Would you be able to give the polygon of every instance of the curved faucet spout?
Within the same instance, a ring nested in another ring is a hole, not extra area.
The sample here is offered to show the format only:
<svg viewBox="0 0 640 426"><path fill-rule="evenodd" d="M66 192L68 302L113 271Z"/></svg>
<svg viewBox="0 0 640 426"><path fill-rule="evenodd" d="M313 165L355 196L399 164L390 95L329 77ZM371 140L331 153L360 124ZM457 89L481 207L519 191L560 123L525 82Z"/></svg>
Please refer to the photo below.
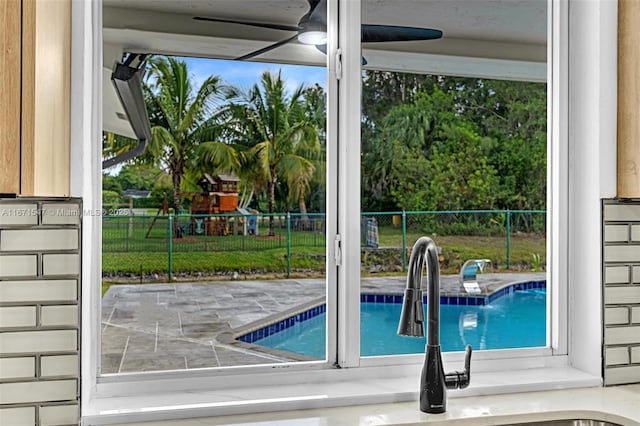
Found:
<svg viewBox="0 0 640 426"><path fill-rule="evenodd" d="M398 330L398 334L419 337L424 336L422 294L421 282L425 259L427 263L427 296L428 310L427 337L429 345L439 345L439 286L440 280L437 247L431 238L421 237L414 243L409 262L404 302Z"/></svg>
<svg viewBox="0 0 640 426"><path fill-rule="evenodd" d="M446 389L466 388L470 380L470 370L471 346L466 347L465 371L445 374L442 362L440 346L440 277L437 247L431 238L421 236L414 245L410 257L405 295L397 334L418 337L422 337L424 333L424 320L421 282L425 259L427 264L427 301L428 305L427 314L427 340L425 360L421 375L420 396L420 408L423 412L432 413L441 413L446 411Z"/></svg>

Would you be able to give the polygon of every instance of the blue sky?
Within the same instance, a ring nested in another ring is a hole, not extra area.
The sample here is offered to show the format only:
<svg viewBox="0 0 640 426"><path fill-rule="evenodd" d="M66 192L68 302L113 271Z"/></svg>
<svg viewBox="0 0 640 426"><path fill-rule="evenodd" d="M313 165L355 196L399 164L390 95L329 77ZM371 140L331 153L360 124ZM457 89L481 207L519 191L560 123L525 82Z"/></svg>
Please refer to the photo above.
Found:
<svg viewBox="0 0 640 426"><path fill-rule="evenodd" d="M287 84L287 89L292 90L300 84L312 86L317 83L326 88L326 68L313 66L275 64L256 62L211 59L195 58L179 58L187 62L189 71L192 75L197 88L205 78L211 75L220 75L224 82L243 88L247 88L258 82L263 71L268 69L273 72L281 70L283 79Z"/></svg>
<svg viewBox="0 0 640 426"><path fill-rule="evenodd" d="M187 57L179 58L187 62L188 68L196 88L200 87L201 82L211 75L220 75L226 84L231 84L241 88L247 88L258 82L263 71L267 69L273 72L281 70L283 79L286 83L288 90L293 90L300 84L311 86L318 84L326 89L326 68L315 66L291 65L241 61L210 59ZM120 172L121 166L116 166L105 171L109 174L116 175Z"/></svg>

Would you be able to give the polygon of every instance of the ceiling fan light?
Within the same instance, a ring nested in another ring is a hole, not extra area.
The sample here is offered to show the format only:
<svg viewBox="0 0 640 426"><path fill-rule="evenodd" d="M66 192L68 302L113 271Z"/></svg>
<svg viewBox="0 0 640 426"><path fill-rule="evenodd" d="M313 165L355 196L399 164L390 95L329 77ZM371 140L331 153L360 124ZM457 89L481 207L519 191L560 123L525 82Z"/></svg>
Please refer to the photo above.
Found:
<svg viewBox="0 0 640 426"><path fill-rule="evenodd" d="M301 32L298 36L298 41L303 44L320 45L326 44L327 37L327 33L324 31L312 30Z"/></svg>

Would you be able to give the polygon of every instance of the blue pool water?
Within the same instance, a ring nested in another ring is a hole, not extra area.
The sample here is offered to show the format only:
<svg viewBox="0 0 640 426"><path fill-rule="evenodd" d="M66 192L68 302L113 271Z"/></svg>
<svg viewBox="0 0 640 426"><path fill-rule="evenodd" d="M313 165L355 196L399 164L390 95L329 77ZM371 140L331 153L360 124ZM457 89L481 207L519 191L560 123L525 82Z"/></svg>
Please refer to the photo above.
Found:
<svg viewBox="0 0 640 426"><path fill-rule="evenodd" d="M440 309L441 319L440 334L442 351L462 351L467 344L471 344L475 350L544 346L546 342L546 290L519 290L481 306L441 305ZM424 353L425 338L419 338L400 336L396 333L402 305L398 303L361 303L361 355L366 356L418 353ZM321 359L325 358L325 314L320 314L312 318L298 323L291 327L253 342L257 344Z"/></svg>

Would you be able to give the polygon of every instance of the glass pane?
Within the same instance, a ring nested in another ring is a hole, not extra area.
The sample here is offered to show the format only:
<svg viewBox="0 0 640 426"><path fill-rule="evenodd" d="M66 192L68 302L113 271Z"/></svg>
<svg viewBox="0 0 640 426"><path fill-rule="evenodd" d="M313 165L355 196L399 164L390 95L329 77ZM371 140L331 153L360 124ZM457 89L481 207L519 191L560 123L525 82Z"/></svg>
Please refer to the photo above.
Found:
<svg viewBox="0 0 640 426"><path fill-rule="evenodd" d="M376 44L369 44L363 29L363 71L361 170L361 356L424 353L425 338L397 335L412 245L424 235L435 241L440 272L440 342L443 351L463 351L468 343L476 350L546 346L546 217L547 89L543 64L538 74L522 74L512 80L489 77L518 74L514 60L531 62L531 70L546 60L546 12L507 2L485 10L477 2L465 1L462 8L445 2L401 3L402 7L372 9L363 1L363 28L371 23L395 25L393 29L382 26L371 30L379 32ZM528 38L527 46L509 31L506 17L521 13L528 18L521 29ZM500 67L479 66L476 58L500 59ZM422 283L426 334L427 282L424 270ZM385 43L398 34L419 40ZM522 52L504 50L521 46ZM429 60L417 58L421 54L428 55Z"/></svg>
<svg viewBox="0 0 640 426"><path fill-rule="evenodd" d="M102 374L285 363L326 360L324 315L326 307L325 257L326 246L325 121L326 56L319 50L296 39L290 30L270 26L296 26L311 6L302 2L294 9L286 2L277 2L268 7L258 0L202 2L147 2L135 4L104 0L105 66L120 62L134 70L139 66L144 97L138 100L148 113L152 139L141 155L104 170L103 176L102 317ZM138 145L134 115L124 110L110 83L112 68L104 68L104 158L111 158ZM314 4L313 21L326 26L326 3ZM152 55L140 59L124 47L143 43Z"/></svg>

